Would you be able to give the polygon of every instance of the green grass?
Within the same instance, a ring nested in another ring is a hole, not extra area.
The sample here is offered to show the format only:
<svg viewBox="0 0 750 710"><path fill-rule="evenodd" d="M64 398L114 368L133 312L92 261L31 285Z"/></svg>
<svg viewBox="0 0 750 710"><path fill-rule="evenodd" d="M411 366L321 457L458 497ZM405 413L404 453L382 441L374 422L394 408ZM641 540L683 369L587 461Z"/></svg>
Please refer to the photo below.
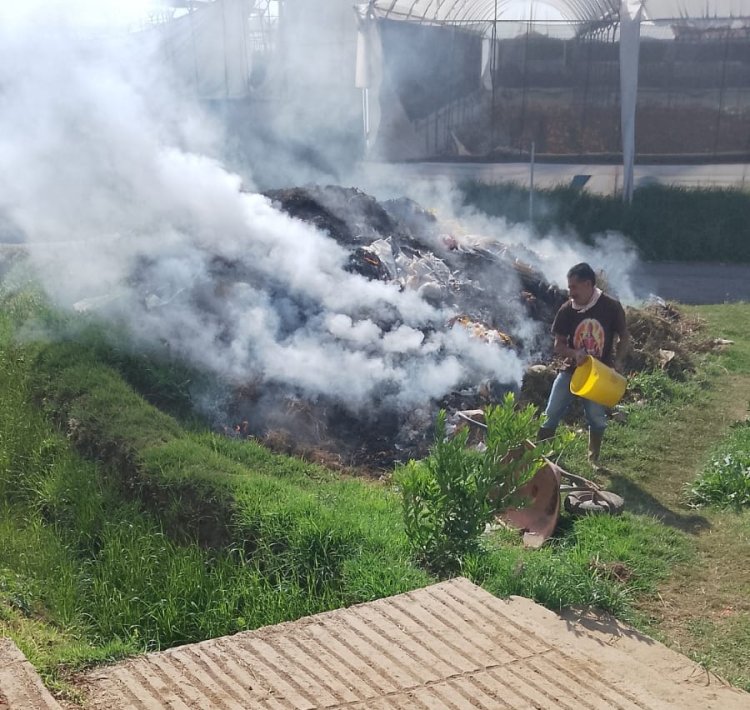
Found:
<svg viewBox="0 0 750 710"><path fill-rule="evenodd" d="M710 387L710 372L716 367L707 363L692 378L684 380L674 380L661 370L628 374L628 387L625 398L619 408L626 418L626 422L611 421L606 433L602 450L602 482L607 482L606 470L616 473L615 479L609 481L612 489L621 494L628 493L629 509L650 514L660 512L641 506L637 499L634 509L631 505L634 493L640 498L633 486L639 481L649 476L659 464L661 451L671 443L663 439L664 431L673 420L682 421L685 408L700 402ZM587 442L579 421L570 428L580 433L565 451L560 461L561 465L572 472L586 475L590 474L586 459Z"/></svg>
<svg viewBox="0 0 750 710"><path fill-rule="evenodd" d="M724 436L711 447L710 457L701 468L698 477L687 486L686 495L689 502L695 506L710 505L737 509L750 504L750 420L750 396L746 396L744 411L741 400L735 404L738 416ZM712 335L732 342L721 353L715 375L719 381L727 380L750 373L750 325L747 321L750 314L749 304L737 303L720 306L705 306L695 310L709 321Z"/></svg>
<svg viewBox="0 0 750 710"><path fill-rule="evenodd" d="M12 637L41 674L46 685L66 698L75 699L76 693L67 682L68 674L96 663L117 659L138 652L140 647L119 635L97 640L80 614L81 597L77 580L79 568L75 553L60 540L54 527L45 524L37 514L5 504L0 512L0 537L3 541L0 551L0 634Z"/></svg>
<svg viewBox="0 0 750 710"><path fill-rule="evenodd" d="M673 564L690 559L689 548L683 535L674 530L667 530L655 519L626 513L619 517L591 516L575 519L564 515L555 539L541 550L531 551L522 548L517 540L512 542L505 533L490 543L490 553L468 559L465 574L498 596L517 595L528 597L558 611L567 606L595 606L606 610L622 619L633 621L635 617L633 601L640 595L653 593L659 580L665 577Z"/></svg>
<svg viewBox="0 0 750 710"><path fill-rule="evenodd" d="M612 231L619 232L630 238L645 259L652 260L750 262L750 228L746 216L750 210L750 194L739 189L685 188L659 186L648 186L635 191L632 204L624 205L619 197L601 196L567 187L536 190L534 227L539 234L569 230L591 243L596 236ZM493 216L503 217L512 223L528 222L528 189L509 183L489 185L469 181L461 186L465 203Z"/></svg>
<svg viewBox="0 0 750 710"><path fill-rule="evenodd" d="M721 338L733 341L722 353L720 359L720 364L724 371L731 373L745 374L750 373L750 324L748 320L750 312L750 303L732 303L728 304L686 308L688 313L694 313L708 321L710 335L717 338Z"/></svg>
<svg viewBox="0 0 750 710"><path fill-rule="evenodd" d="M750 536L750 512L709 508L692 509L686 489L710 463L712 457L740 443L733 438L743 435L750 399L750 304L728 304L684 309L690 314L707 319L706 337L735 340L735 344L705 359L699 366L697 376L680 397L664 399L657 407L635 407L627 424L612 427L605 441L605 464L610 470L605 480L626 498L628 510L657 516L665 526L687 532L692 558L688 563L678 563L659 587L659 599L643 597L636 603L641 628L691 656L743 688L750 690L749 666L737 660L746 659L750 648L747 619L750 611L746 590L750 587L750 573L746 559Z"/></svg>

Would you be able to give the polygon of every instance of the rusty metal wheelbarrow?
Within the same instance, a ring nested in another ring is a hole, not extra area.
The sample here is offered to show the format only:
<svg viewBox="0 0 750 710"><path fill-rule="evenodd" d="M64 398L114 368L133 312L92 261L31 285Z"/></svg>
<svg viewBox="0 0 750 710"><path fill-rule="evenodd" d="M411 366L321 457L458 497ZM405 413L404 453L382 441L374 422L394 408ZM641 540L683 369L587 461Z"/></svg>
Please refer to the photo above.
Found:
<svg viewBox="0 0 750 710"><path fill-rule="evenodd" d="M524 546L538 549L554 532L560 519L561 495L566 493L565 508L570 514L584 514L598 512L617 514L622 511L625 502L619 495L603 490L593 481L567 471L546 457L543 466L525 483L518 489L515 496L520 505L496 512L496 519L522 533ZM471 424L486 429L486 425L472 417L468 412L457 412L458 416ZM527 440L526 449L534 448L536 444Z"/></svg>
<svg viewBox="0 0 750 710"><path fill-rule="evenodd" d="M512 507L498 512L496 517L503 522L519 530L523 535L524 546L538 548L554 533L559 519L561 494L566 493L565 509L572 514L582 514L600 512L615 514L620 513L624 505L623 499L616 494L602 490L596 483L578 475L570 473L545 457L543 467L539 469L533 477L519 488L516 495L521 502L518 507Z"/></svg>

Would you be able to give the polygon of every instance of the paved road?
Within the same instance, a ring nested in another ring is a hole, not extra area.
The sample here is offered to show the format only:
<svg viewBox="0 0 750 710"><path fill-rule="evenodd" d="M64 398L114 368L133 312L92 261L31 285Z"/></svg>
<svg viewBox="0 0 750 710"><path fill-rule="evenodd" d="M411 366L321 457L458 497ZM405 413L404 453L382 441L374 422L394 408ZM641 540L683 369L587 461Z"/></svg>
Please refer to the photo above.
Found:
<svg viewBox="0 0 750 710"><path fill-rule="evenodd" d="M514 182L527 187L529 183L530 169L528 162L517 163L420 162L391 164L371 162L366 164L368 173L382 177L396 174L401 178L423 178L429 180L448 179L454 182L465 180L475 180L488 183ZM686 187L737 187L746 190L750 185L750 164L732 164L682 165L635 165L634 180L636 188L654 183ZM536 163L534 170L534 185L539 188L548 188L560 185L569 185L575 176L587 176L586 190L603 195L617 194L622 189L622 165Z"/></svg>
<svg viewBox="0 0 750 710"><path fill-rule="evenodd" d="M728 302L745 301L750 302L750 264L689 263L681 262L649 262L643 264L632 277L635 293L645 295L653 293L667 300L676 300L688 304L712 304Z"/></svg>

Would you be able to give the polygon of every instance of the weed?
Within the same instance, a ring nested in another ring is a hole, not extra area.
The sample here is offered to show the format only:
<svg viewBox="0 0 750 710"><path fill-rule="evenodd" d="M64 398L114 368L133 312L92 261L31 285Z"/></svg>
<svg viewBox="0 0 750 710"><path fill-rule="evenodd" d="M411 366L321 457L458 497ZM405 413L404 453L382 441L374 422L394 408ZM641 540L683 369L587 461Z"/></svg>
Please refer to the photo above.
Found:
<svg viewBox="0 0 750 710"><path fill-rule="evenodd" d="M709 463L694 482L687 487L689 503L696 507L707 505L738 509L750 505L750 425L746 422L733 430L728 438L721 444Z"/></svg>
<svg viewBox="0 0 750 710"><path fill-rule="evenodd" d="M695 394L697 390L697 382L693 380L685 381L675 380L662 370L648 370L629 374L628 380L628 400L644 401L652 405L662 405L666 403L673 405L690 400Z"/></svg>

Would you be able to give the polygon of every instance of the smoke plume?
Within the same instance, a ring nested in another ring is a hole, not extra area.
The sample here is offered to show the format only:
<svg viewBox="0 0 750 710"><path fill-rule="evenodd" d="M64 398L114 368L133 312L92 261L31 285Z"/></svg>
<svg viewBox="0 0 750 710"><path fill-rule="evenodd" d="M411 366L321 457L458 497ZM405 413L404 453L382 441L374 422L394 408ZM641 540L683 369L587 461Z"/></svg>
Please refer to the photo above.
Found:
<svg viewBox="0 0 750 710"><path fill-rule="evenodd" d="M461 326L445 327L450 316L412 292L346 271L347 252L327 235L280 212L245 179L229 171L218 158L220 141L209 118L176 91L169 76L159 70L155 55L123 39L81 32L86 5L66 3L56 12L27 4L22 11L2 10L0 36L0 214L25 243L44 286L58 306L91 312L128 327L135 343L162 344L174 354L232 383L259 381L282 384L312 396L335 396L355 408L374 399L390 399L402 406L433 399L464 384L488 378L518 384L523 362L517 353L472 338Z"/></svg>

